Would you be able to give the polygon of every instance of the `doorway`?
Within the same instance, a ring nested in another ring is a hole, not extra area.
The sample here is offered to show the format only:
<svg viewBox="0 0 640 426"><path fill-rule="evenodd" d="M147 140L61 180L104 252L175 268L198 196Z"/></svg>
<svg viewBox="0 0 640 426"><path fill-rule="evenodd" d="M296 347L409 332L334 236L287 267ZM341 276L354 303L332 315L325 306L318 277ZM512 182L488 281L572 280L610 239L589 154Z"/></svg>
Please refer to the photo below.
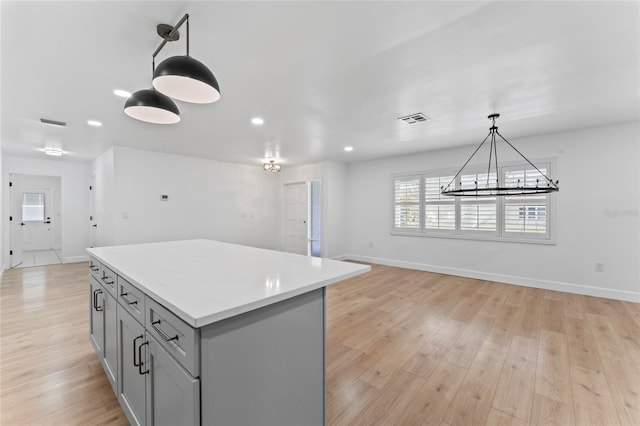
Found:
<svg viewBox="0 0 640 426"><path fill-rule="evenodd" d="M321 220L322 202L321 198L322 188L320 180L284 184L285 201L284 222L284 247L285 251L293 253L316 257L321 257Z"/></svg>
<svg viewBox="0 0 640 426"><path fill-rule="evenodd" d="M63 258L62 245L61 198L61 177L17 174L10 174L10 249L11 267L25 267L47 265L61 263Z"/></svg>

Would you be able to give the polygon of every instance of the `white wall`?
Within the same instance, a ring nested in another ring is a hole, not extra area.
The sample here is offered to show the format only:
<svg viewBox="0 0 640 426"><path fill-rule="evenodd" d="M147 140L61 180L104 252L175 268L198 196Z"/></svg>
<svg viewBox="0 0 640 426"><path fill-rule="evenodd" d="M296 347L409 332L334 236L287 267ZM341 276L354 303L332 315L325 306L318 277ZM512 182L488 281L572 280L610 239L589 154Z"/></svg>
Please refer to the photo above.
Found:
<svg viewBox="0 0 640 426"><path fill-rule="evenodd" d="M113 188L109 202L101 202L101 214L111 220L112 237L111 244L125 244L197 238L204 238L252 246L272 249L277 247L277 183L276 177L256 167L128 148L116 146L95 161L93 175L109 178L109 162L112 161ZM163 194L168 195L168 201L160 201ZM97 189L106 186L104 181Z"/></svg>
<svg viewBox="0 0 640 426"><path fill-rule="evenodd" d="M627 300L640 301L640 166L640 122L533 137L512 141L529 159L556 157L560 191L556 196L557 245L548 245L402 236L391 235L391 173L433 170L448 168L459 169L474 147L437 151L350 164L348 172L348 252L350 258L451 274ZM595 262L605 262L605 272L594 272ZM508 139L508 131L502 128L502 132Z"/></svg>
<svg viewBox="0 0 640 426"><path fill-rule="evenodd" d="M89 164L71 162L60 159L38 159L5 155L3 159L3 178L7 183L9 174L57 176L61 178L61 219L63 232L62 239L63 262L69 263L87 260L86 250L89 240L89 191L90 169ZM8 221L2 221L3 248L5 253L9 253L9 238ZM3 217L9 217L9 191L3 191ZM8 256L4 256L5 268L8 267Z"/></svg>

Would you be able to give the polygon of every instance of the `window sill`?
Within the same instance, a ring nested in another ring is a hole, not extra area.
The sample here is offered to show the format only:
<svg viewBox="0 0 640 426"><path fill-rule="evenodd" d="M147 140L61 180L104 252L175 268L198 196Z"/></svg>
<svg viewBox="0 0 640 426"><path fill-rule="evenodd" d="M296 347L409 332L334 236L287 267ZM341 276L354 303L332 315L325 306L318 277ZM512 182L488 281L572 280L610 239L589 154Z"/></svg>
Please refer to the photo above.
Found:
<svg viewBox="0 0 640 426"><path fill-rule="evenodd" d="M393 230L395 231L391 231L391 235L399 236L444 238L449 239L473 240L514 243L539 244L544 245L555 245L558 243L553 239L518 238L500 237L481 235L474 235L464 234L466 235L434 232L403 232Z"/></svg>

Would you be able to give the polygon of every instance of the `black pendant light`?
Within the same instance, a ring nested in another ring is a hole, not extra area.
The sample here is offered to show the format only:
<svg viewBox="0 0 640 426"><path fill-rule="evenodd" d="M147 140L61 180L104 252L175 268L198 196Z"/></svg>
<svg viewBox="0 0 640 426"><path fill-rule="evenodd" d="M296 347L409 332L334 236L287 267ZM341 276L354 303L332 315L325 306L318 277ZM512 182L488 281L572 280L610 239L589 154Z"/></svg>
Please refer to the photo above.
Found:
<svg viewBox="0 0 640 426"><path fill-rule="evenodd" d="M476 149L471 156L457 173L448 185L441 187L441 195L464 197L485 197L505 196L538 194L555 192L559 191L558 181L554 181L550 179L498 132L498 128L495 124L495 120L501 116L498 113L487 116L492 122L489 134ZM523 182L519 179L515 182L510 182L507 184L500 182L500 174L498 168L498 156L496 135L510 147L532 167L537 171L540 178L536 178L535 183L529 183L527 179ZM477 181L470 185L456 184L456 180L487 140L490 140L489 157L486 179L478 177ZM491 172L492 167L494 167L493 175ZM492 158L494 162L492 165Z"/></svg>
<svg viewBox="0 0 640 426"><path fill-rule="evenodd" d="M183 18L174 26L163 24L157 26L158 35L164 39L152 56L153 88L140 90L132 94L125 103L124 112L131 117L143 121L156 124L174 124L180 122L180 112L172 98L187 102L198 103L209 103L217 101L220 97L219 85L214 75L204 64L189 56L189 15L185 14ZM186 21L187 23L187 55L170 57L164 61L156 68L155 59L167 42L179 40L178 28Z"/></svg>
<svg viewBox="0 0 640 426"><path fill-rule="evenodd" d="M181 101L193 103L211 103L220 99L220 91L218 83L212 72L201 62L191 57L189 50L189 14L185 15L171 31L153 55L153 59L164 45L175 33L180 26L186 21L187 28L186 47L186 55L174 56L167 59L160 63L154 72L152 84L155 89L170 97Z"/></svg>
<svg viewBox="0 0 640 426"><path fill-rule="evenodd" d="M153 89L143 89L132 94L125 103L124 112L131 117L146 122L157 124L174 124L180 121L180 115L178 107L172 99L165 95Z"/></svg>

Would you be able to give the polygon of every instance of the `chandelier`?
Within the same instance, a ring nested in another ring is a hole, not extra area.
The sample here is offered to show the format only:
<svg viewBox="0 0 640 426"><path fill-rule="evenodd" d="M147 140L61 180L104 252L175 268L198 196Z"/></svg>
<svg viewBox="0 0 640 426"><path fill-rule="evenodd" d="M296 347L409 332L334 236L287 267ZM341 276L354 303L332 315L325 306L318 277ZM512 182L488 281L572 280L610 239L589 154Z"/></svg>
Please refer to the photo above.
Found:
<svg viewBox="0 0 640 426"><path fill-rule="evenodd" d="M441 187L441 194L449 196L466 196L468 197L525 195L547 193L555 192L559 191L558 180L554 181L548 177L499 133L494 121L501 115L496 113L488 116L488 119L492 120L492 126L488 135L476 149L470 157L456 174L449 184ZM540 177L536 178L535 182L529 182L526 178L522 182L520 178L516 182L507 184L500 182L500 174L498 168L497 142L496 135L510 147L532 167L538 172ZM458 177L487 140L490 140L489 157L486 179L480 179L480 175L471 185L464 185L461 183L457 188L455 182ZM493 171L494 177L490 178L493 166Z"/></svg>
<svg viewBox="0 0 640 426"><path fill-rule="evenodd" d="M264 163L263 167L265 171L275 172L279 172L281 169L281 165L276 163L275 162L274 160L270 160L268 163Z"/></svg>

